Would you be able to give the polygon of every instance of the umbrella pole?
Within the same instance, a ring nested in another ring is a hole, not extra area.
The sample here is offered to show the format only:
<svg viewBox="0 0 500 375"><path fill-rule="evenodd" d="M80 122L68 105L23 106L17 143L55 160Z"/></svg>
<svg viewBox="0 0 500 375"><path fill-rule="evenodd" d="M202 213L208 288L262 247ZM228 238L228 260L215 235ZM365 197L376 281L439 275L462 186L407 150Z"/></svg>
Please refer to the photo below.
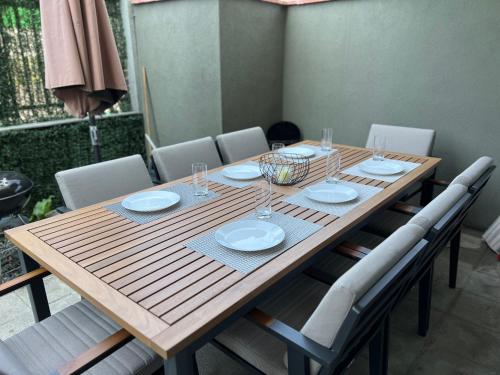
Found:
<svg viewBox="0 0 500 375"><path fill-rule="evenodd" d="M91 143L92 147L94 151L95 162L97 163L102 161L101 152L101 148L100 150L101 145L100 143L98 130L95 118L95 115L89 113L89 128Z"/></svg>

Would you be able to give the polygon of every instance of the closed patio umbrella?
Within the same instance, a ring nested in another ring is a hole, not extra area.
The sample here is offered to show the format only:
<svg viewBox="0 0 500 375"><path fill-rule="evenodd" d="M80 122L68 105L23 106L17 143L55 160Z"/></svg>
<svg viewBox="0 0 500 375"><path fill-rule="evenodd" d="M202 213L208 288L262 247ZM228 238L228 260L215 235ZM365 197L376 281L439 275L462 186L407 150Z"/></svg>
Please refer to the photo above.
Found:
<svg viewBox="0 0 500 375"><path fill-rule="evenodd" d="M66 111L75 116L82 117L89 116L90 132L92 143L97 161L101 161L100 147L95 119L95 115L99 114L116 103L127 91L126 83L104 0L40 0L43 42L45 65L45 87L53 90L54 95L64 102Z"/></svg>

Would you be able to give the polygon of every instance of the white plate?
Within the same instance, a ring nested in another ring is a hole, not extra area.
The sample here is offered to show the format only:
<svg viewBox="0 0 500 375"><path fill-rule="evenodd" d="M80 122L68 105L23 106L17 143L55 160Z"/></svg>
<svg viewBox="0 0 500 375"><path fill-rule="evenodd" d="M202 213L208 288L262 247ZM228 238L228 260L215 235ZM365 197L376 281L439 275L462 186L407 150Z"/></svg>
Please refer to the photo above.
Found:
<svg viewBox="0 0 500 375"><path fill-rule="evenodd" d="M278 150L278 153L286 155L287 154L296 154L305 157L309 158L315 155L315 151L313 149L305 147L285 147L287 148L282 148Z"/></svg>
<svg viewBox="0 0 500 375"><path fill-rule="evenodd" d="M180 201L180 196L175 193L167 191L151 191L147 192L143 192L131 195L125 199L121 202L122 206L127 209L138 212L152 212L161 210L169 207L174 205Z"/></svg>
<svg viewBox="0 0 500 375"><path fill-rule="evenodd" d="M315 185L306 188L305 193L306 197L312 200L324 203L342 203L354 200L359 196L358 192L352 188L341 184L342 183L323 183Z"/></svg>
<svg viewBox="0 0 500 375"><path fill-rule="evenodd" d="M223 175L226 177L237 180L251 180L257 178L261 176L261 172L259 166L249 165L237 165L229 167L223 169Z"/></svg>
<svg viewBox="0 0 500 375"><path fill-rule="evenodd" d="M376 161L372 160L367 160L360 165L360 169L365 172L370 174L377 175L392 175L400 173L404 171L404 167L401 164L389 161L389 160Z"/></svg>
<svg viewBox="0 0 500 375"><path fill-rule="evenodd" d="M281 243L285 237L285 233L282 228L274 224L260 220L241 220L224 225L215 232L215 238L218 243L225 247L235 250L247 252L252 252L265 250L273 247Z"/></svg>

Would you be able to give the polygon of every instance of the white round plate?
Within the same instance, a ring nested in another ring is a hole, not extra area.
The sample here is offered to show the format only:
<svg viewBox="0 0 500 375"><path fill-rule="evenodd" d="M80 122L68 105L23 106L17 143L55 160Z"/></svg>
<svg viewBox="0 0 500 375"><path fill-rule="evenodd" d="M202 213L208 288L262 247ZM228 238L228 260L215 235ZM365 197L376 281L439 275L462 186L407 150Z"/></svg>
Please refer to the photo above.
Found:
<svg viewBox="0 0 500 375"><path fill-rule="evenodd" d="M127 209L138 212L152 212L161 210L169 207L174 205L180 201L180 196L175 193L167 191L150 191L146 192L143 192L131 195L125 199L121 202L122 206Z"/></svg>
<svg viewBox="0 0 500 375"><path fill-rule="evenodd" d="M392 175L400 173L404 171L404 167L400 164L386 160L378 161L368 160L360 165L360 169L365 172L370 174L377 175Z"/></svg>
<svg viewBox="0 0 500 375"><path fill-rule="evenodd" d="M241 220L224 225L215 232L215 238L218 243L225 247L235 250L247 252L252 252L265 250L273 247L281 243L285 237L285 233L282 228L274 224L260 220Z"/></svg>
<svg viewBox="0 0 500 375"><path fill-rule="evenodd" d="M247 165L237 165L229 167L223 169L223 175L226 177L237 180L251 180L257 178L261 176L261 172L259 166Z"/></svg>
<svg viewBox="0 0 500 375"><path fill-rule="evenodd" d="M306 188L305 193L306 197L312 200L324 203L342 203L350 201L356 199L358 196L358 192L352 188L341 184L342 183L323 183L315 185Z"/></svg>
<svg viewBox="0 0 500 375"><path fill-rule="evenodd" d="M286 155L287 154L294 154L309 158L315 155L315 151L313 149L305 147L285 147L287 148L282 148L277 151L279 152L277 153Z"/></svg>

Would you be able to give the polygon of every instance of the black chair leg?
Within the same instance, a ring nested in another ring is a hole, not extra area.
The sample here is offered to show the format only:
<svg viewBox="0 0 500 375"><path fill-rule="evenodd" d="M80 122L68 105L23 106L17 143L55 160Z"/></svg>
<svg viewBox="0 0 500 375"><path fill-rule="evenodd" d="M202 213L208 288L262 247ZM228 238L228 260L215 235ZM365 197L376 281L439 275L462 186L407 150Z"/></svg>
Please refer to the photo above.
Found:
<svg viewBox="0 0 500 375"><path fill-rule="evenodd" d="M310 362L308 358L302 353L293 347L289 345L287 348L288 360L288 374L293 375L310 375Z"/></svg>
<svg viewBox="0 0 500 375"><path fill-rule="evenodd" d="M458 264L460 245L460 239L461 233L459 230L456 235L451 239L450 244L450 252L449 275L449 287L453 289L456 287Z"/></svg>
<svg viewBox="0 0 500 375"><path fill-rule="evenodd" d="M427 334L430 324L431 302L432 290L433 268L433 264L422 278L419 283L418 318L418 334L424 338Z"/></svg>
<svg viewBox="0 0 500 375"><path fill-rule="evenodd" d="M369 370L370 375L386 375L388 372L389 339L389 333L390 329L389 327L390 321L388 316L384 322L383 326L379 330L378 332L371 341L369 345Z"/></svg>

